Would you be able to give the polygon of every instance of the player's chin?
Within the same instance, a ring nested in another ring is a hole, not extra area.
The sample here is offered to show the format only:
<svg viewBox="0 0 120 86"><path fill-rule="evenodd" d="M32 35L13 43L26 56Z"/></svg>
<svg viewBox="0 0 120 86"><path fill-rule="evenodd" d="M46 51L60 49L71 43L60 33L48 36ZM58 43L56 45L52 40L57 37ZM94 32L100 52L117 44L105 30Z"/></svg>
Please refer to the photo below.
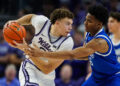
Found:
<svg viewBox="0 0 120 86"><path fill-rule="evenodd" d="M113 30L109 28L110 29L108 29L110 33L111 33L115 32Z"/></svg>
<svg viewBox="0 0 120 86"><path fill-rule="evenodd" d="M65 37L67 37L68 33L66 33L62 35Z"/></svg>
<svg viewBox="0 0 120 86"><path fill-rule="evenodd" d="M86 33L87 32L90 32L89 28L85 28Z"/></svg>
<svg viewBox="0 0 120 86"><path fill-rule="evenodd" d="M89 30L87 29L84 30L87 32L89 32Z"/></svg>

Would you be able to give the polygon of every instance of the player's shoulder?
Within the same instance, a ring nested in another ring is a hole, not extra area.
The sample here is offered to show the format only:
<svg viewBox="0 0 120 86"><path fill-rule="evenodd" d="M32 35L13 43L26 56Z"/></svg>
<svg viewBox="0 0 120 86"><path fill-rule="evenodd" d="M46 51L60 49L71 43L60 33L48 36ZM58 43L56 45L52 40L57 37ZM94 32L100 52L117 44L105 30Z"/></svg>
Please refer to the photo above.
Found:
<svg viewBox="0 0 120 86"><path fill-rule="evenodd" d="M71 36L67 36L67 38L66 36L60 45L59 50L72 50L74 45L74 44L73 40Z"/></svg>
<svg viewBox="0 0 120 86"><path fill-rule="evenodd" d="M73 39L70 34L65 38L65 39L63 43L63 45L73 45L74 43Z"/></svg>
<svg viewBox="0 0 120 86"><path fill-rule="evenodd" d="M49 20L46 16L42 15L33 15L31 21L33 23L38 22L39 23L43 23L47 21L48 20Z"/></svg>
<svg viewBox="0 0 120 86"><path fill-rule="evenodd" d="M33 15L32 19L36 18L35 19L47 20L49 19L45 16L43 15Z"/></svg>

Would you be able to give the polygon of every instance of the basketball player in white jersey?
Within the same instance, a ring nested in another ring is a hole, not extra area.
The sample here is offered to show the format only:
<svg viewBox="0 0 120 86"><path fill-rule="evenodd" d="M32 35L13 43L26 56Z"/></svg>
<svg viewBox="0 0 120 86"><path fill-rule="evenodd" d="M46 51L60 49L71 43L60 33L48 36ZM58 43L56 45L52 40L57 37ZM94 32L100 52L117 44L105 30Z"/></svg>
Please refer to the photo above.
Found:
<svg viewBox="0 0 120 86"><path fill-rule="evenodd" d="M120 13L118 12L112 12L109 17L108 22L108 26L109 32L113 33L110 35L110 37L113 43L113 45L115 49L115 51L118 57L118 61L120 62Z"/></svg>
<svg viewBox="0 0 120 86"><path fill-rule="evenodd" d="M4 27L7 27L7 25L12 23L13 22L17 22L22 25L28 25L32 24L34 26L35 30L35 34L33 40L32 38L32 43L33 43L42 50L45 51L57 51L68 50L72 50L73 46L73 41L69 33L71 31L72 27L73 20L73 15L70 11L66 9L61 8L53 11L50 16L50 20L46 17L42 15L39 15L29 14L19 19L14 21L10 21L7 23L6 23ZM31 56L27 56L25 61L22 62L21 67L19 73L19 77L21 86L55 86L54 82L55 76L55 71L54 71L64 60L51 59L41 58L28 58ZM18 48L24 51L25 48L27 48L23 46L25 45L19 44ZM14 47L16 47L15 45Z"/></svg>

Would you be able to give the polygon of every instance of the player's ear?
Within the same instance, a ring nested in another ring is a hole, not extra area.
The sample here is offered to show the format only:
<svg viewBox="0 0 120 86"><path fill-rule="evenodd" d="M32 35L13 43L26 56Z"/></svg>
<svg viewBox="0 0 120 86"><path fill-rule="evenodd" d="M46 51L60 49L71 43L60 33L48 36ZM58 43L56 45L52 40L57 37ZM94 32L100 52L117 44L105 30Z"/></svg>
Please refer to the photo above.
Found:
<svg viewBox="0 0 120 86"><path fill-rule="evenodd" d="M59 24L59 20L55 20L57 21L54 23L58 25Z"/></svg>
<svg viewBox="0 0 120 86"><path fill-rule="evenodd" d="M102 27L102 23L100 21L97 25L98 28L101 28Z"/></svg>

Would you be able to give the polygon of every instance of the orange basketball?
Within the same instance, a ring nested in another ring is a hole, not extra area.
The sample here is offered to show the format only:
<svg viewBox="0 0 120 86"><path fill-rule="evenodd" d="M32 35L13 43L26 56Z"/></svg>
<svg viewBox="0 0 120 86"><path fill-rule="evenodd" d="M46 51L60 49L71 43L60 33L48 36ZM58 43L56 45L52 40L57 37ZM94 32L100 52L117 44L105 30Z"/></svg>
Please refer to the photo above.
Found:
<svg viewBox="0 0 120 86"><path fill-rule="evenodd" d="M5 41L7 41L9 43L14 45L13 40L17 42L18 43L23 43L23 38L27 37L26 36L26 32L25 28L21 25L15 22L13 23L12 23L3 29L3 34Z"/></svg>

